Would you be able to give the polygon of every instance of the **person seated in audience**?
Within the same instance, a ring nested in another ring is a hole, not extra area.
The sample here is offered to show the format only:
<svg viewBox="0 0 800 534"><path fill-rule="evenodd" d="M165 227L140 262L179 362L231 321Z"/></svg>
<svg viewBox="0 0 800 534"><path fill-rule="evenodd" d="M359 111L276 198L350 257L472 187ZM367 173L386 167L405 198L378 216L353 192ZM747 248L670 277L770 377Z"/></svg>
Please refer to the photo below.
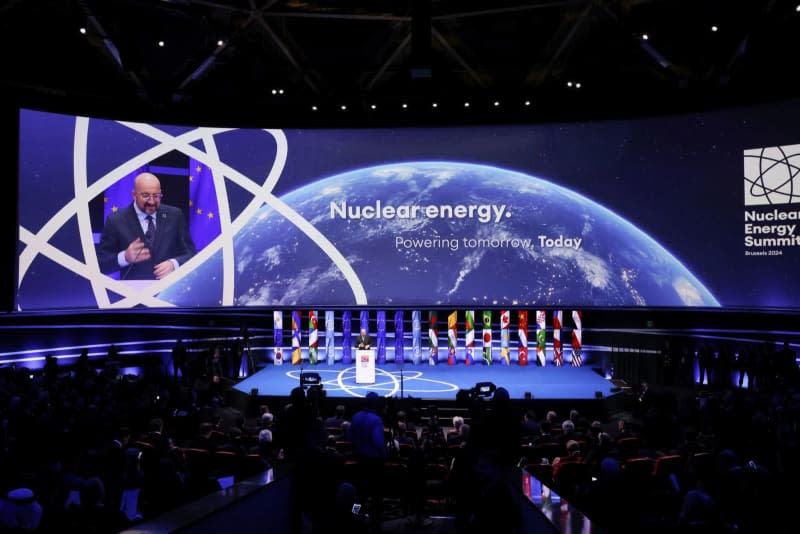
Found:
<svg viewBox="0 0 800 534"><path fill-rule="evenodd" d="M334 415L325 419L324 422L324 428L337 428L341 429L342 425L345 420L345 405L337 405L334 412Z"/></svg>
<svg viewBox="0 0 800 534"><path fill-rule="evenodd" d="M208 422L205 422L200 424L196 437L188 443L191 449L192 448L205 450L210 452L214 452L218 449L220 444L218 439L214 433L214 427L212 423Z"/></svg>
<svg viewBox="0 0 800 534"><path fill-rule="evenodd" d="M558 444L558 440L555 435L552 434L551 429L551 423L545 419L540 425L540 434L533 442L534 445L554 444Z"/></svg>
<svg viewBox="0 0 800 534"><path fill-rule="evenodd" d="M553 478L557 479L559 471L564 464L571 463L579 463L583 461L583 457L581 454L580 446L576 440L570 440L566 445L567 455L554 458L553 463Z"/></svg>
<svg viewBox="0 0 800 534"><path fill-rule="evenodd" d="M463 417L459 416L454 416L452 420L453 424L453 429L447 432L446 439L448 446L453 444L453 441L458 441L460 434L460 429L464 422Z"/></svg>
<svg viewBox="0 0 800 534"><path fill-rule="evenodd" d="M618 442L623 439L634 437L636 437L635 433L631 430L630 426L624 418L619 418L617 425L617 433L614 439Z"/></svg>
<svg viewBox="0 0 800 534"><path fill-rule="evenodd" d="M459 437L457 445L464 447L469 440L470 431L471 427L469 424L465 423L460 426L459 433Z"/></svg>
<svg viewBox="0 0 800 534"><path fill-rule="evenodd" d="M398 421L397 425L397 438L400 445L404 444L409 445L414 448L416 447L416 440L408 434L407 429L407 423L403 421Z"/></svg>
<svg viewBox="0 0 800 534"><path fill-rule="evenodd" d="M536 416L534 410L530 409L526 411L523 417L521 428L522 442L531 443L540 435L540 430L538 422L536 420Z"/></svg>
<svg viewBox="0 0 800 534"><path fill-rule="evenodd" d="M260 444L271 443L273 442L273 434L272 425L274 416L270 413L266 413L262 415L261 421L262 423L262 428L258 435L258 440Z"/></svg>
<svg viewBox="0 0 800 534"><path fill-rule="evenodd" d="M587 439L591 440L597 440L598 436L603 430L603 425L599 420L594 420L589 426Z"/></svg>
<svg viewBox="0 0 800 534"><path fill-rule="evenodd" d="M581 435L576 432L574 423L569 419L562 421L561 428L563 429L561 434L557 436L557 441L562 444L566 444L570 441L580 441L585 440L585 436Z"/></svg>
<svg viewBox="0 0 800 534"><path fill-rule="evenodd" d="M560 424L560 422L556 412L551 410L546 413L545 420L546 421L551 425L551 428L556 428L554 427Z"/></svg>
<svg viewBox="0 0 800 534"><path fill-rule="evenodd" d="M340 441L351 441L351 421L344 420L341 427L342 433L340 437Z"/></svg>
<svg viewBox="0 0 800 534"><path fill-rule="evenodd" d="M692 531L715 532L718 522L717 507L715 501L706 490L704 479L698 479L695 487L687 492L683 499L678 519L678 526L685 529L692 529Z"/></svg>
<svg viewBox="0 0 800 534"><path fill-rule="evenodd" d="M591 472L596 475L600 472L600 466L604 459L609 458L614 458L621 462L624 458L615 447L609 433L601 432L593 443L590 442L589 449L585 457L585 462L589 467Z"/></svg>
<svg viewBox="0 0 800 534"><path fill-rule="evenodd" d="M569 415L569 420L574 424L575 430L578 434L584 435L588 433L589 423L587 419L580 414L578 410L572 408Z"/></svg>

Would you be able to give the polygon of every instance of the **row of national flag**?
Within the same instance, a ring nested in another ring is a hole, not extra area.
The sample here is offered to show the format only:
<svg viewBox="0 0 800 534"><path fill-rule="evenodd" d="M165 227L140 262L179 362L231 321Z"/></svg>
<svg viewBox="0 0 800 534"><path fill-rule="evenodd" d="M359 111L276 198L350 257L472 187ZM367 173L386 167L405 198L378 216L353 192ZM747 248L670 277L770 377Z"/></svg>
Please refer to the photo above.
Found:
<svg viewBox="0 0 800 534"><path fill-rule="evenodd" d="M527 310L517 310L516 331L512 332L510 309L500 311L499 352L495 350L492 310L483 310L481 317L482 328L480 344L476 343L475 312L467 309L462 316L464 359L466 365L477 363L491 364L496 362L507 365L512 365L512 355L516 351L516 364L524 366L529 364L529 318ZM318 364L321 355L318 311L311 310L306 312L292 311L290 329L290 352L292 364L301 364L304 324L307 338L307 359L310 364ZM439 324L446 324L447 364L456 365L459 346L459 314L456 310L447 315L446 323L440 323L438 311L430 311L427 318L428 336L427 356L429 365L439 364ZM340 315L341 337L341 361L345 364L352 364L355 348L353 342L353 318L351 310L344 310ZM547 328L547 311L537 310L534 317L535 351L536 365L547 366L546 336ZM571 366L582 366L582 312L574 309L571 313ZM562 310L552 311L552 365L564 366L562 335L564 327ZM386 311L377 311L375 316L376 336L372 345L376 352L376 362L383 365L386 361L387 344ZM336 319L334 311L324 311L324 351L328 365L335 362ZM405 311L397 309L394 313L394 347L395 361L406 361ZM418 364L423 358L422 337L422 312L414 309L411 313L412 332L410 352L413 363ZM285 361L283 311L274 311L273 363L280 365ZM369 311L363 310L358 315L358 329L370 333Z"/></svg>

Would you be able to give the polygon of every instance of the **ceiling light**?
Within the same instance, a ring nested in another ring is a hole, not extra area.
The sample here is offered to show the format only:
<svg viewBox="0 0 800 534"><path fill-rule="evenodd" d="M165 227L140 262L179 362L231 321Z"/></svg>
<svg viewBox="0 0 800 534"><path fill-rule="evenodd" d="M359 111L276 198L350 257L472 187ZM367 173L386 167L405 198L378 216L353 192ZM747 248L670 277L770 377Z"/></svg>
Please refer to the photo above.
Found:
<svg viewBox="0 0 800 534"><path fill-rule="evenodd" d="M438 103L437 102L433 102L432 105L433 108L437 108L438 107Z"/></svg>
<svg viewBox="0 0 800 534"><path fill-rule="evenodd" d="M528 100L527 99L524 103L525 106L530 106L531 104L532 103Z"/></svg>
<svg viewBox="0 0 800 534"><path fill-rule="evenodd" d="M716 32L718 31L718 27L716 25L712 25L714 26L711 26L711 30L712 32Z"/></svg>
<svg viewBox="0 0 800 534"><path fill-rule="evenodd" d="M79 27L79 32L83 35L85 35L87 30L85 29L87 28L82 27L80 29Z"/></svg>
<svg viewBox="0 0 800 534"><path fill-rule="evenodd" d="M567 84L568 87L572 87L573 86L573 82L572 81L568 81Z"/></svg>
<svg viewBox="0 0 800 534"><path fill-rule="evenodd" d="M282 95L283 93L284 95L284 89L280 89L279 88L278 93Z"/></svg>
<svg viewBox="0 0 800 534"><path fill-rule="evenodd" d="M271 93L273 94L271 95L276 95L277 93L277 89L272 89Z"/></svg>
<svg viewBox="0 0 800 534"><path fill-rule="evenodd" d="M340 108L342 111L346 111L347 110L347 106L345 105L341 105Z"/></svg>
<svg viewBox="0 0 800 534"><path fill-rule="evenodd" d="M650 39L649 38L648 34L645 33L644 35L643 33L641 39L646 41Z"/></svg>
<svg viewBox="0 0 800 534"><path fill-rule="evenodd" d="M408 107L407 103L402 103L402 107L403 109L407 109Z"/></svg>
<svg viewBox="0 0 800 534"><path fill-rule="evenodd" d="M377 106L374 104L373 104L369 107L373 110L375 110Z"/></svg>
<svg viewBox="0 0 800 534"><path fill-rule="evenodd" d="M493 105L496 107L499 107L500 103L499 101L494 101Z"/></svg>
<svg viewBox="0 0 800 534"><path fill-rule="evenodd" d="M795 12L800 12L800 4L798 4L795 9L797 11Z"/></svg>
<svg viewBox="0 0 800 534"><path fill-rule="evenodd" d="M159 47L163 47L165 46L165 42L163 40L159 40L161 41L157 41L159 42L157 43Z"/></svg>
<svg viewBox="0 0 800 534"><path fill-rule="evenodd" d="M319 108L315 105L312 105L311 108L312 111L317 111L318 109Z"/></svg>
<svg viewBox="0 0 800 534"><path fill-rule="evenodd" d="M467 108L471 105L470 104L469 102L465 102L464 105L465 108Z"/></svg>
<svg viewBox="0 0 800 534"><path fill-rule="evenodd" d="M579 82L578 81L575 85L576 88L581 88L581 83Z"/></svg>
<svg viewBox="0 0 800 534"><path fill-rule="evenodd" d="M221 47L222 46L224 45L224 41L220 39L220 40L217 41L217 45Z"/></svg>

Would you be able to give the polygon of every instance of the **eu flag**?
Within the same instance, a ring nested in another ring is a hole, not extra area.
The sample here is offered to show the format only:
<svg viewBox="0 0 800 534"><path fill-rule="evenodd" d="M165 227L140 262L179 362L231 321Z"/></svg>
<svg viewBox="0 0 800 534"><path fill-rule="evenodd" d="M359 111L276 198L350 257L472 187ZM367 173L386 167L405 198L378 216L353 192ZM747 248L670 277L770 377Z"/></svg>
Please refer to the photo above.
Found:
<svg viewBox="0 0 800 534"><path fill-rule="evenodd" d="M189 227L191 236L198 250L202 249L220 234L220 222L217 199L212 170L195 159L189 158Z"/></svg>

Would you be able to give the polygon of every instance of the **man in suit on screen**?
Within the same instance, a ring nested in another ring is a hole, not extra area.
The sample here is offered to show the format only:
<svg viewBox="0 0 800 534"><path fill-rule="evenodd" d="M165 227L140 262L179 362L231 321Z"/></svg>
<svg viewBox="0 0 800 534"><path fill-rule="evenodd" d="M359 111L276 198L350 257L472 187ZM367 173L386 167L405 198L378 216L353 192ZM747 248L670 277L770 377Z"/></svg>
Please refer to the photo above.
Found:
<svg viewBox="0 0 800 534"><path fill-rule="evenodd" d="M145 172L135 178L131 205L109 216L103 229L98 250L100 269L103 273L120 272L120 279L161 279L168 275L197 253L184 214L176 207L161 204L162 195L160 181L155 175Z"/></svg>
<svg viewBox="0 0 800 534"><path fill-rule="evenodd" d="M366 329L362 328L359 335L356 339L356 345L357 349L361 350L370 349L372 344L370 336L367 334Z"/></svg>

